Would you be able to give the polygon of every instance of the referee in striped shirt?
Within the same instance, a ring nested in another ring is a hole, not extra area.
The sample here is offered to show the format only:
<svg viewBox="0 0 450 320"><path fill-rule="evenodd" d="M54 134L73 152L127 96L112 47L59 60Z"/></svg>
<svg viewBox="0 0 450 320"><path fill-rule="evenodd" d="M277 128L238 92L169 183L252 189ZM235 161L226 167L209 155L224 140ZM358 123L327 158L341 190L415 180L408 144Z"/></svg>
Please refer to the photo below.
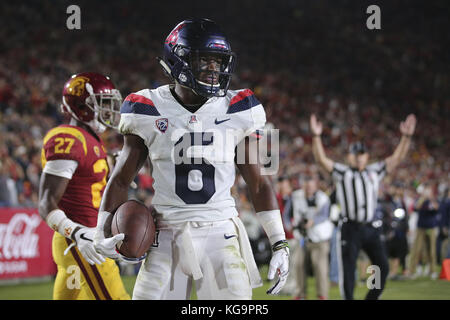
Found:
<svg viewBox="0 0 450 320"><path fill-rule="evenodd" d="M368 165L369 155L368 151L363 143L357 142L351 145L347 157L348 165L335 162L327 157L321 140L322 124L318 122L315 115L311 115L310 125L313 136L313 153L316 160L331 175L336 188L337 199L341 209L340 231L338 235L338 241L339 279L341 294L344 299L353 299L356 266L359 250L363 249L367 254L372 264L380 268L380 286L369 290L365 299L378 299L382 293L389 270L387 257L384 246L381 240L381 222L375 218L379 185L384 176L392 172L395 168L406 156L416 124L416 117L411 114L400 125L401 139L393 154L381 161Z"/></svg>

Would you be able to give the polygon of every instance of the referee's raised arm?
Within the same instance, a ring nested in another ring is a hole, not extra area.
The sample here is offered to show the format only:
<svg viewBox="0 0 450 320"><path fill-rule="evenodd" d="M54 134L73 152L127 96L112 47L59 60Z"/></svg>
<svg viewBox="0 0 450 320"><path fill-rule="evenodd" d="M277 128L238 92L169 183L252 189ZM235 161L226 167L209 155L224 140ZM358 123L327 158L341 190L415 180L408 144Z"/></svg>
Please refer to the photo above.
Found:
<svg viewBox="0 0 450 320"><path fill-rule="evenodd" d="M327 157L321 140L321 136L323 128L322 123L317 120L315 114L312 114L310 118L310 128L313 135L312 144L312 149L315 160L320 164L320 166L330 173L333 171L334 161Z"/></svg>
<svg viewBox="0 0 450 320"><path fill-rule="evenodd" d="M402 135L401 139L393 154L385 159L386 165L386 169L387 173L391 173L400 162L405 158L410 146L412 136L414 133L417 121L417 120L414 114L409 114L406 120L400 123L400 131Z"/></svg>

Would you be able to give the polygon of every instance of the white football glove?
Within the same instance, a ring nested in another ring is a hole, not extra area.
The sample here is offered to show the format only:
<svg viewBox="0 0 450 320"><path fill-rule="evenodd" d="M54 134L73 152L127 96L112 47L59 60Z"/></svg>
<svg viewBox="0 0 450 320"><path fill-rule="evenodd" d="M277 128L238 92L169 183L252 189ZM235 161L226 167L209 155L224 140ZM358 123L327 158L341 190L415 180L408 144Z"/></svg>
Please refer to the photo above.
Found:
<svg viewBox="0 0 450 320"><path fill-rule="evenodd" d="M95 228L80 227L77 231L76 229L72 235L72 237L76 240L65 250L64 255L66 255L72 247L76 245L78 249L83 257L88 263L92 265L97 264L101 264L105 262L105 258L96 251L93 244L93 240L95 231Z"/></svg>
<svg viewBox="0 0 450 320"><path fill-rule="evenodd" d="M147 254L143 255L142 257L136 258L130 258L126 257L119 253L117 249L117 244L123 240L125 236L122 232L112 237L100 239L97 238L97 241L94 241L94 246L98 253L102 254L104 256L126 264L134 264L138 263L142 261L146 258Z"/></svg>
<svg viewBox="0 0 450 320"><path fill-rule="evenodd" d="M117 245L125 238L125 234L121 233L116 235L112 237L105 238L104 229L104 225L107 220L110 217L111 213L104 211L100 211L98 217L97 226L95 230L94 241L94 247L97 252L106 257L122 262L126 264L135 264L140 262L146 258L146 253L144 256L137 258L128 258L119 253L117 249Z"/></svg>
<svg viewBox="0 0 450 320"><path fill-rule="evenodd" d="M269 264L268 277L269 280L273 280L277 272L278 276L278 279L274 285L268 290L267 289L267 294L276 295L281 291L285 284L289 273L289 249L287 246L274 251L271 259Z"/></svg>
<svg viewBox="0 0 450 320"><path fill-rule="evenodd" d="M116 248L116 246L119 242L123 240L125 235L122 233L112 237L106 238L102 237L98 237L97 232L94 238L94 246L96 251L106 257L113 259L119 259L119 254Z"/></svg>
<svg viewBox="0 0 450 320"><path fill-rule="evenodd" d="M268 210L266 211L261 211L256 213L257 219L258 219L267 235L272 246L273 254L269 265L268 276L268 280L273 280L277 272L278 278L276 282L266 293L274 295L278 294L285 284L289 273L289 250L285 235L283 224L282 222L280 210Z"/></svg>

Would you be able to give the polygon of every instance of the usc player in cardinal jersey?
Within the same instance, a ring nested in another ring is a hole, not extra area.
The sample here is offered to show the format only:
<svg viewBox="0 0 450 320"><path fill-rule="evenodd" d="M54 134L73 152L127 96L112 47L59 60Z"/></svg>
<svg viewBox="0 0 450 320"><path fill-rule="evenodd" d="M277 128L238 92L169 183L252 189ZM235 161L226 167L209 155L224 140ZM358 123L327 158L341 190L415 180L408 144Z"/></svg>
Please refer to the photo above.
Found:
<svg viewBox="0 0 450 320"><path fill-rule="evenodd" d="M126 299L130 298L123 285L118 268L113 259L106 259L94 250L92 241L97 220L98 210L109 170L106 151L98 134L102 132L108 127L116 128L120 117L119 111L122 99L120 93L108 77L95 73L81 73L72 76L64 85L61 109L71 115L70 124L61 125L50 130L44 137L41 157L43 172L41 177L39 193L39 213L51 228L55 230L52 245L52 254L57 267L57 273L53 293L53 299L81 299L85 300ZM73 272L79 273L79 283L73 283Z"/></svg>

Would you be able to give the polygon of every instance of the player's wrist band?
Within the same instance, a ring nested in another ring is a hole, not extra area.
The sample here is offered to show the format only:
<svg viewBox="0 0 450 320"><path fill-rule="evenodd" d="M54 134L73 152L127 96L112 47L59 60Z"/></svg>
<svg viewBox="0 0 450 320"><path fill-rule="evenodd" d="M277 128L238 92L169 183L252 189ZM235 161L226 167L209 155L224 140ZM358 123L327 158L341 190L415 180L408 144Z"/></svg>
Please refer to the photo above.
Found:
<svg viewBox="0 0 450 320"><path fill-rule="evenodd" d="M103 227L106 222L106 220L113 214L107 211L100 211L98 212L97 223L97 228L99 227Z"/></svg>
<svg viewBox="0 0 450 320"><path fill-rule="evenodd" d="M271 244L274 244L281 240L286 240L283 224L282 223L280 210L269 210L267 211L261 211L256 213L257 218L267 235Z"/></svg>
<svg viewBox="0 0 450 320"><path fill-rule="evenodd" d="M72 239L72 235L74 231L80 225L67 218L63 210L57 209L53 209L55 210L50 211L45 220L50 227L51 228L62 235L67 238Z"/></svg>
<svg viewBox="0 0 450 320"><path fill-rule="evenodd" d="M98 240L102 240L100 239L105 238L104 227L107 220L107 219L113 214L107 211L99 211L97 218L97 223L96 228L97 230L95 234L96 234L97 241Z"/></svg>
<svg viewBox="0 0 450 320"><path fill-rule="evenodd" d="M272 245L272 251L274 252L284 248L289 248L289 246L287 240L281 240L279 241L278 241Z"/></svg>

